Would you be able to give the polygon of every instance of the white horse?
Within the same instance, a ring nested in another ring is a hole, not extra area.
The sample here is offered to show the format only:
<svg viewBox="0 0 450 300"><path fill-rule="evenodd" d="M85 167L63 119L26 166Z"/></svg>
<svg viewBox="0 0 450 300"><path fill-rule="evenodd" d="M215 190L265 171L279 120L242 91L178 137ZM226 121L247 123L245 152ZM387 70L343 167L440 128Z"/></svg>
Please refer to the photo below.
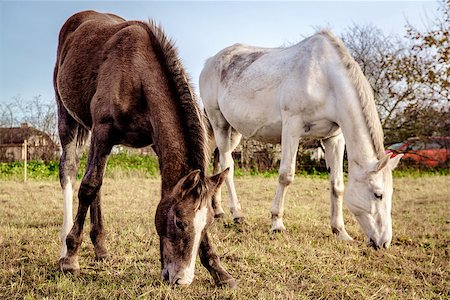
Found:
<svg viewBox="0 0 450 300"><path fill-rule="evenodd" d="M391 209L392 191L392 171L397 165L401 157L390 158L384 151L382 127L375 106L372 89L357 63L351 56L341 40L328 31L322 31L289 48L262 48L238 44L225 48L207 61L200 75L200 94L213 129L217 147L220 153L220 164L222 169L230 168L226 181L229 194L229 206L233 216L238 223L243 217L234 186L232 152L238 144L242 135L265 142L282 143L282 156L278 179L279 183L272 207L272 231L284 231L285 227L282 221L286 191L294 179L296 155L300 138L311 137L323 139L326 162L330 173L331 229L339 240L352 240L344 226L342 207L344 193L343 164L344 147L346 141L349 164L348 184L345 195L347 206L357 219L372 246L376 248L389 247L392 237ZM215 204L216 215L223 213L220 202Z"/></svg>

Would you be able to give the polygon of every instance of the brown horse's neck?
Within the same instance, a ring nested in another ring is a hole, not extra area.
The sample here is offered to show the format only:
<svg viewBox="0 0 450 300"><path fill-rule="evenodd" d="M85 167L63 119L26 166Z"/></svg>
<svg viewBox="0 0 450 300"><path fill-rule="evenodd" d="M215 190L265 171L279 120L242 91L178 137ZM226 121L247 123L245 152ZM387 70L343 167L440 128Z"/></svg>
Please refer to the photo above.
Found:
<svg viewBox="0 0 450 300"><path fill-rule="evenodd" d="M147 77L144 81L153 81L152 84L144 84L143 89L144 95L150 108L148 116L152 131L152 140L154 147L159 159L160 169L162 180L162 193L163 195L172 189L178 182L183 177L191 171L199 169L204 174L206 168L205 135L202 123L195 99L181 99L174 86L174 78L165 74L164 67L155 60L150 65L150 69L156 70L160 69L161 80L156 80L152 77Z"/></svg>
<svg viewBox="0 0 450 300"><path fill-rule="evenodd" d="M162 194L164 195L174 187L180 179L186 175L191 171L199 167L191 163L188 141L183 131L181 120L171 120L168 122L167 118L175 117L173 116L166 116L164 122L158 122L154 129L155 134L153 138L155 149L159 159L160 171L162 179Z"/></svg>
<svg viewBox="0 0 450 300"><path fill-rule="evenodd" d="M206 138L200 112L189 82L189 78L180 62L175 46L154 23L150 22L146 28L149 34L151 47L156 60L149 63L150 69L155 71L159 69L162 76L157 80L147 77L144 81L144 92L148 101L152 102L150 106L153 112L152 121L153 133L152 138L159 158L162 181L162 190L163 194L175 186L177 182L191 171L199 169L204 174L206 167Z"/></svg>

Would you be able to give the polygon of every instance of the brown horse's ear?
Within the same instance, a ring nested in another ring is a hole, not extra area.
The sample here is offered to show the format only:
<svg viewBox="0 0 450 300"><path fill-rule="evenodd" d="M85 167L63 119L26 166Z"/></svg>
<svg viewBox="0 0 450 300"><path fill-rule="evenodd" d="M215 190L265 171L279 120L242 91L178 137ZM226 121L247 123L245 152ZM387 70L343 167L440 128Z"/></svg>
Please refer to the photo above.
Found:
<svg viewBox="0 0 450 300"><path fill-rule="evenodd" d="M201 178L200 174L201 170L197 170L190 172L190 173L180 180L181 186L181 193L182 197L183 197L191 192L198 184Z"/></svg>
<svg viewBox="0 0 450 300"><path fill-rule="evenodd" d="M226 169L220 173L217 174L211 177L210 178L210 179L212 183L213 191L214 193L218 190L225 180L229 172L229 168Z"/></svg>

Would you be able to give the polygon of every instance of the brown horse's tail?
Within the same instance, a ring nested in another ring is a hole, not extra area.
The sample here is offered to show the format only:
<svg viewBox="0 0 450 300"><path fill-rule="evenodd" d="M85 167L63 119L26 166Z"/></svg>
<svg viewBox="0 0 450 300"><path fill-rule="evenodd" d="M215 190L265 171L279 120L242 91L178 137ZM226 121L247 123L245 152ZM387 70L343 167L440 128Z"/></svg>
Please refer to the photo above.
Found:
<svg viewBox="0 0 450 300"><path fill-rule="evenodd" d="M77 138L77 147L83 147L85 144L89 136L90 131L80 124L78 127Z"/></svg>
<svg viewBox="0 0 450 300"><path fill-rule="evenodd" d="M57 104L58 112L58 123L60 118L68 118L72 119L69 113L62 103L61 98L59 94L57 82L57 78L59 59L59 51L58 56L56 64L54 69L53 80L54 87L55 93L55 100ZM81 124L77 122L77 127L75 132L77 140L77 148L83 147L88 139L90 131ZM76 120L72 120L71 122L76 122Z"/></svg>

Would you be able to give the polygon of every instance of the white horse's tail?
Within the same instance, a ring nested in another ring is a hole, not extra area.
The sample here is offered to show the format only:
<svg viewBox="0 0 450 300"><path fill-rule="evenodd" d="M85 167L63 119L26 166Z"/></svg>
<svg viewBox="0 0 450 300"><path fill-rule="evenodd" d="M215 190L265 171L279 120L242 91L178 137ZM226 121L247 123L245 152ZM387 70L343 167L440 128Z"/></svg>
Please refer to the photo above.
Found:
<svg viewBox="0 0 450 300"><path fill-rule="evenodd" d="M369 131L378 159L381 159L384 155L384 136L380 120L376 108L374 98L373 91L367 79L364 75L358 63L353 58L341 40L328 30L322 30L318 34L325 36L332 44L338 52L351 80L354 87L359 97L363 112Z"/></svg>

